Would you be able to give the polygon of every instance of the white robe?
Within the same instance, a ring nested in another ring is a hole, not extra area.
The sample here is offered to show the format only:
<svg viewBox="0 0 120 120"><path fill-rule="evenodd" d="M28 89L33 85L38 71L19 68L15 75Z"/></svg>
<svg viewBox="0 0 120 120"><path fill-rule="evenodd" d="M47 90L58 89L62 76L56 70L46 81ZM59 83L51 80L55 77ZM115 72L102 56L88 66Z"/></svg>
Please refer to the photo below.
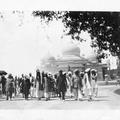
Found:
<svg viewBox="0 0 120 120"><path fill-rule="evenodd" d="M85 73L83 80L83 89L84 93L88 95L92 95L92 87L90 78L89 78L87 73Z"/></svg>

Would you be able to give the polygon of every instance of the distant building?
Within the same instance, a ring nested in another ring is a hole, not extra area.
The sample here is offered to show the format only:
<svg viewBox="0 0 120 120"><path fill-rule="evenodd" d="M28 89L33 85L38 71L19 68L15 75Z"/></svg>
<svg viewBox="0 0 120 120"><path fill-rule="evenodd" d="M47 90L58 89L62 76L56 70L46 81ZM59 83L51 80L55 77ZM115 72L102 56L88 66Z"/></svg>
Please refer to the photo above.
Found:
<svg viewBox="0 0 120 120"><path fill-rule="evenodd" d="M62 70L66 72L70 70L70 71L74 71L75 69L79 69L81 71L89 67L90 68L94 68L98 70L98 78L101 80L103 80L104 76L103 74L105 73L105 70L107 66L106 64L102 64L98 63L95 57L93 58L86 59L86 58L80 56L80 48L73 44L71 45L70 45L64 50L63 51L62 56L56 59L52 56L48 56L48 58L46 58L42 61L42 65L41 69L52 73L55 73L62 69Z"/></svg>

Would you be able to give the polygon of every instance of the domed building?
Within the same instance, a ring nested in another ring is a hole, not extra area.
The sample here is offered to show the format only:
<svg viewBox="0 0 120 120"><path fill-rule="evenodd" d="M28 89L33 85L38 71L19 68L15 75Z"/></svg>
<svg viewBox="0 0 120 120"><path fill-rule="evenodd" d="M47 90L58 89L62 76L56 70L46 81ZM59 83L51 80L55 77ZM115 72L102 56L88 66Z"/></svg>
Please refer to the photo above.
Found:
<svg viewBox="0 0 120 120"><path fill-rule="evenodd" d="M42 63L43 67L40 68L44 70L45 70L45 71L53 73L57 73L60 70L66 71L66 72L70 70L70 71L74 71L75 69L84 70L84 69L90 67L88 68L93 68L97 69L99 74L99 78L102 79L103 77L102 73L102 69L103 65L99 64L96 59L96 57L89 58L87 59L83 57L80 56L80 48L74 44L72 42L71 44L67 44L69 45L62 51L62 56L57 58L57 59L52 56L52 54L50 57L50 55L45 58Z"/></svg>
<svg viewBox="0 0 120 120"><path fill-rule="evenodd" d="M88 60L80 56L80 48L74 44L69 44L71 45L67 45L69 46L63 50L62 53L62 57L58 58L56 62L57 65L59 69L61 69L67 71L68 69L69 66L69 69L73 70L76 69L82 69L84 66L84 64L90 64L92 63Z"/></svg>

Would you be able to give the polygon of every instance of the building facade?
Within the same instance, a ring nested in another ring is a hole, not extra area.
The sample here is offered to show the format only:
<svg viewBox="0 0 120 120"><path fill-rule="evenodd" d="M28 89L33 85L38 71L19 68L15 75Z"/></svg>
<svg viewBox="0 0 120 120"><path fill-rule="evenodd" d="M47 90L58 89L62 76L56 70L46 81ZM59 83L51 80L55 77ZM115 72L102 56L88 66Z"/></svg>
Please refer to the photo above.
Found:
<svg viewBox="0 0 120 120"><path fill-rule="evenodd" d="M70 71L74 71L76 69L80 69L78 70L83 71L87 68L93 68L97 70L98 72L98 79L100 80L104 80L104 69L107 67L106 64L101 64L97 62L96 58L88 59L85 58L80 56L80 51L79 47L78 47L74 45L71 47L70 47L63 51L62 56L57 58L56 60L53 56L49 56L47 59L43 60L41 69L45 71L49 72L53 74L57 73L60 70L62 70L66 72Z"/></svg>

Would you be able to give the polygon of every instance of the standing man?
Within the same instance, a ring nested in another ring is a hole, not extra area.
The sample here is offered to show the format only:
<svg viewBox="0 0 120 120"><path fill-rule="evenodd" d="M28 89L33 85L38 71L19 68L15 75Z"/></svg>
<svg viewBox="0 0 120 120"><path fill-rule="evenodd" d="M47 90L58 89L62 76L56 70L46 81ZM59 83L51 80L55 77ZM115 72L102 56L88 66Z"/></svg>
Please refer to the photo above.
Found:
<svg viewBox="0 0 120 120"><path fill-rule="evenodd" d="M43 71L41 76L39 69L38 71L37 69L36 74L36 86L37 92L38 100L41 100L42 96L43 98L44 85L44 73Z"/></svg>
<svg viewBox="0 0 120 120"><path fill-rule="evenodd" d="M84 81L83 77L84 79L84 72L82 70L80 73L81 82L82 86L81 85L82 89L81 87L82 96L85 96L84 85L83 86Z"/></svg>
<svg viewBox="0 0 120 120"><path fill-rule="evenodd" d="M70 88L68 88L71 99L73 95L72 84L73 86L72 79L72 72L70 70L68 73L67 79L68 77L68 87Z"/></svg>
<svg viewBox="0 0 120 120"><path fill-rule="evenodd" d="M30 83L31 87L30 85L30 95L32 99L34 96L34 92L35 82L31 73L29 75Z"/></svg>
<svg viewBox="0 0 120 120"><path fill-rule="evenodd" d="M17 80L18 80L17 76L15 76L14 81L14 85L15 85L14 90L14 94L16 97L17 91Z"/></svg>
<svg viewBox="0 0 120 120"><path fill-rule="evenodd" d="M36 70L36 91L38 99L39 101L41 99L40 94L40 84L41 78L40 71L38 70Z"/></svg>
<svg viewBox="0 0 120 120"><path fill-rule="evenodd" d="M62 98L62 100L65 100L65 93L67 89L67 83L66 78L66 74L63 74L63 71L61 69L59 72L59 75L57 79L57 86L60 99Z"/></svg>
<svg viewBox="0 0 120 120"><path fill-rule="evenodd" d="M2 96L2 86L1 79L1 75L0 77L0 99Z"/></svg>
<svg viewBox="0 0 120 120"><path fill-rule="evenodd" d="M84 81L84 88L86 88L88 95L87 93L88 99L88 101L91 101L92 99L92 89L91 76L91 70L92 69L88 68L85 70L84 79L83 77Z"/></svg>
<svg viewBox="0 0 120 120"><path fill-rule="evenodd" d="M75 100L79 100L77 99L81 100L82 93L81 89L82 91L82 81L79 74L79 70L75 70L74 73L72 80L72 84L74 84L72 86L75 99Z"/></svg>
<svg viewBox="0 0 120 120"><path fill-rule="evenodd" d="M6 88L5 87L6 83L6 79L4 75L1 76L2 89L2 94L5 95L6 95Z"/></svg>
<svg viewBox="0 0 120 120"><path fill-rule="evenodd" d="M47 73L45 73L44 76L44 81L45 79L44 86L44 94L46 101L50 100L50 81L49 77Z"/></svg>
<svg viewBox="0 0 120 120"><path fill-rule="evenodd" d="M25 77L22 73L22 75L19 82L20 92L21 93L23 98L25 97L24 94L24 85Z"/></svg>
<svg viewBox="0 0 120 120"><path fill-rule="evenodd" d="M31 83L30 85L30 80L28 76L26 74L24 82L24 92L25 100L28 100L28 98L30 91L30 87Z"/></svg>
<svg viewBox="0 0 120 120"><path fill-rule="evenodd" d="M10 97L10 101L12 98L12 94L14 91L14 82L12 74L9 74L6 82L6 99L7 101Z"/></svg>
<svg viewBox="0 0 120 120"><path fill-rule="evenodd" d="M95 97L97 97L98 91L97 76L97 70L93 69L91 71L91 78L92 82L91 80L92 84L92 95Z"/></svg>

